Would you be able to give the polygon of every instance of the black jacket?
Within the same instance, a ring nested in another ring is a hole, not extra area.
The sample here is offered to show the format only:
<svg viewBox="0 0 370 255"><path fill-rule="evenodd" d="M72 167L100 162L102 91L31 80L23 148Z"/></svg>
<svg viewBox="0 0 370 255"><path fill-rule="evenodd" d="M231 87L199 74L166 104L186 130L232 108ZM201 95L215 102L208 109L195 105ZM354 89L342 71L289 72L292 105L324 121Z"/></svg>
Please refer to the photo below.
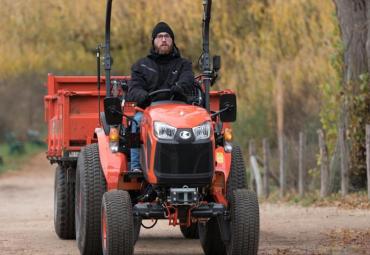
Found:
<svg viewBox="0 0 370 255"><path fill-rule="evenodd" d="M194 76L191 62L181 57L178 49L174 45L174 51L170 54L165 56L156 54L152 49L150 54L148 56L137 61L132 67L131 79L128 83L128 93L127 98L128 100L137 102L139 106L144 108L149 105L150 101L169 100L171 96L169 93L162 93L157 95L150 99L148 97L148 93L161 89L169 89L175 85L179 86L186 92L192 89L194 82ZM176 100L186 99L180 97Z"/></svg>

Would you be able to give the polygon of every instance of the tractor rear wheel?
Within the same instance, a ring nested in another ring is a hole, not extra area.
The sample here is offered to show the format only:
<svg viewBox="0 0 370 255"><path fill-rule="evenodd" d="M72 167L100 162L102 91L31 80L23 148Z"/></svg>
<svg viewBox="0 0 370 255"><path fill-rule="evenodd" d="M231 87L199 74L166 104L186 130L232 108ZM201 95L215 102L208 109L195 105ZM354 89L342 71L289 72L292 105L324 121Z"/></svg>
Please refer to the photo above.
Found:
<svg viewBox="0 0 370 255"><path fill-rule="evenodd" d="M221 234L218 222L216 217L212 217L214 218L209 219L207 223L199 223L198 225L199 233L199 237L203 251L204 251L205 255L225 255L226 253L226 248L222 239L221 238Z"/></svg>
<svg viewBox="0 0 370 255"><path fill-rule="evenodd" d="M129 255L133 254L134 248L134 224L131 200L127 191L115 190L114 191L106 192L103 196L101 212L101 222L102 230L101 234L103 251L103 255L114 255L118 254L125 255Z"/></svg>
<svg viewBox="0 0 370 255"><path fill-rule="evenodd" d="M60 165L59 164L55 171L54 194L54 225L56 233L60 239L75 239L75 188L76 170L71 167L65 168Z"/></svg>
<svg viewBox="0 0 370 255"><path fill-rule="evenodd" d="M199 239L198 224L198 223L194 222L196 223L192 223L190 227L182 226L180 226L180 229L183 236L187 239Z"/></svg>
<svg viewBox="0 0 370 255"><path fill-rule="evenodd" d="M238 254L243 255L256 255L258 251L259 237L259 209L257 197L255 193L251 191L244 189L234 190L232 197L230 201L230 214L231 218L230 227L230 242L226 244L227 254L230 255Z"/></svg>
<svg viewBox="0 0 370 255"><path fill-rule="evenodd" d="M103 194L106 190L106 181L101 167L99 155L98 144L91 144L82 149L79 156L77 164L76 185L76 193L75 206L76 210L75 214L76 218L76 237L78 246L81 254L85 255L90 254L101 254L102 250L101 243L101 206Z"/></svg>
<svg viewBox="0 0 370 255"><path fill-rule="evenodd" d="M233 195L233 191L237 189L243 189L247 188L246 177L246 173L245 164L243 159L243 155L241 149L238 145L234 145L233 148L231 155L231 167L229 176L227 182L227 199L230 200Z"/></svg>

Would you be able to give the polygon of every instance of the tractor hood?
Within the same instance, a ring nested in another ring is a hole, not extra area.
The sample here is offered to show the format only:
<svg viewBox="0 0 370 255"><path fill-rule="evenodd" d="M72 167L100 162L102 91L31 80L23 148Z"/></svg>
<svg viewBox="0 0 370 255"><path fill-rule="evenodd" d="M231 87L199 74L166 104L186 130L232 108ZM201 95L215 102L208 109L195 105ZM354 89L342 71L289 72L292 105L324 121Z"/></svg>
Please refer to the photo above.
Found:
<svg viewBox="0 0 370 255"><path fill-rule="evenodd" d="M179 128L191 128L199 125L207 121L211 121L210 115L208 113L204 108L196 106L184 104L179 104L174 102L172 103L163 103L154 105L147 108L147 113L148 111L150 121L157 121L164 122L174 127Z"/></svg>

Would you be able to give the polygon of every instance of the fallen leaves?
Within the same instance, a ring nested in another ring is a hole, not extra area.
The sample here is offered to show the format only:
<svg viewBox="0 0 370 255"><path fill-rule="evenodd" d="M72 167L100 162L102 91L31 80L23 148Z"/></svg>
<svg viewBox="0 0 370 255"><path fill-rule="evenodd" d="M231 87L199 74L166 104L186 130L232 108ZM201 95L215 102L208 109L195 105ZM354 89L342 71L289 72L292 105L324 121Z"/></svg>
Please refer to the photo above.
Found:
<svg viewBox="0 0 370 255"><path fill-rule="evenodd" d="M363 254L368 254L366 252L370 252L370 229L368 230L343 229L335 229L326 234L329 238L328 245L332 247L338 247L350 249L352 250L363 251L366 253Z"/></svg>
<svg viewBox="0 0 370 255"><path fill-rule="evenodd" d="M325 199L320 199L313 203L314 206L321 207L337 207L343 209L370 209L370 203L368 200L367 196L362 193L353 193L343 197L342 198L339 194L335 194Z"/></svg>

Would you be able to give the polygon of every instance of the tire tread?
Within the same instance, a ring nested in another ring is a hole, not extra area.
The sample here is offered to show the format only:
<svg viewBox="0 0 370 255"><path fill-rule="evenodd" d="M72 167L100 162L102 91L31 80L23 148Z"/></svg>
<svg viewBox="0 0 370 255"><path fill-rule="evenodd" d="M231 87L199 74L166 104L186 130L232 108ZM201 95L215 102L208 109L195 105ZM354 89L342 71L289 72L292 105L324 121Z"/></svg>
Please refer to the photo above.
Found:
<svg viewBox="0 0 370 255"><path fill-rule="evenodd" d="M55 230L59 238L64 239L75 239L75 210L74 206L75 192L75 177L76 171L71 167L66 169L59 165L56 169L55 176L54 192L55 192L54 196L55 210L54 224Z"/></svg>

